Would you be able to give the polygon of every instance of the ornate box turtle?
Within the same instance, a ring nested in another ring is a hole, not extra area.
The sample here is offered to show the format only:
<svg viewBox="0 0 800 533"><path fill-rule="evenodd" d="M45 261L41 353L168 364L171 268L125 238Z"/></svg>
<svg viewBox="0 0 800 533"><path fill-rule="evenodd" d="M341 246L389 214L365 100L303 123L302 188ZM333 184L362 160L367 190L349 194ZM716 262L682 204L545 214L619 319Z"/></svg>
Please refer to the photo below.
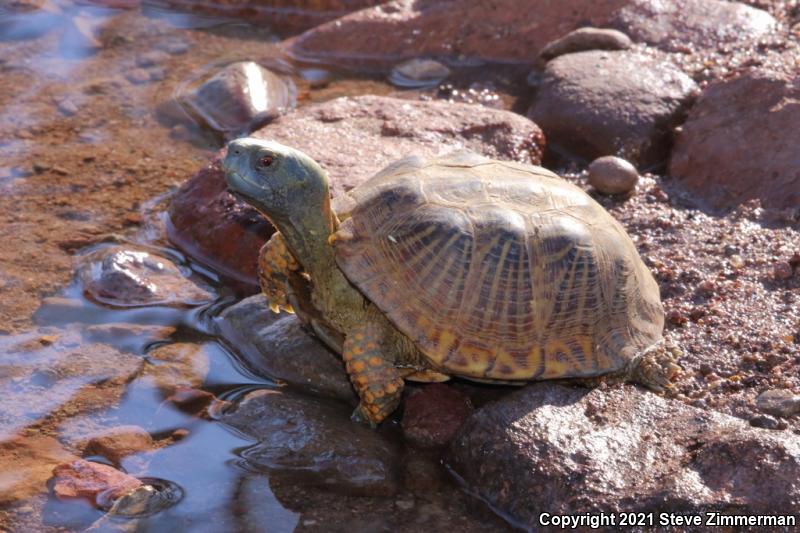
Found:
<svg viewBox="0 0 800 533"><path fill-rule="evenodd" d="M293 308L342 358L361 401L353 416L377 424L398 406L405 379L440 382L454 375L480 381L511 382L563 378L623 377L659 390L668 385L677 368L662 345L663 312L658 287L622 226L585 192L543 168L488 159L466 152L433 159L414 157L399 160L331 204L326 173L306 153L275 143L248 137L230 142L224 164L229 189L261 211L279 230L261 250L261 285L274 310Z"/></svg>

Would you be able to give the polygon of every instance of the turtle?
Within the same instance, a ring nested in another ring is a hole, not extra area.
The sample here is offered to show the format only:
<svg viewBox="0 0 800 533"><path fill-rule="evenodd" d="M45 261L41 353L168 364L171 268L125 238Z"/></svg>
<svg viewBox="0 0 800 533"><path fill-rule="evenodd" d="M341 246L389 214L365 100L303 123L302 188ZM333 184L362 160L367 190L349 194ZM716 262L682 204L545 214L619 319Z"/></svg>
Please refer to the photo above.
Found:
<svg viewBox="0 0 800 533"><path fill-rule="evenodd" d="M482 382L522 384L531 381L566 378L593 383L611 378L636 382L660 392L670 388L676 374L675 351L666 347L662 336L664 317L658 286L622 225L584 191L548 170L530 164L493 160L465 150L428 159L414 154L389 165L368 180L331 201L326 171L303 151L272 141L250 137L230 141L222 164L229 191L258 209L277 228L260 253L260 283L273 311L297 310L327 344L340 353L359 400L352 418L376 426L399 406L405 381L445 381L454 376Z"/></svg>

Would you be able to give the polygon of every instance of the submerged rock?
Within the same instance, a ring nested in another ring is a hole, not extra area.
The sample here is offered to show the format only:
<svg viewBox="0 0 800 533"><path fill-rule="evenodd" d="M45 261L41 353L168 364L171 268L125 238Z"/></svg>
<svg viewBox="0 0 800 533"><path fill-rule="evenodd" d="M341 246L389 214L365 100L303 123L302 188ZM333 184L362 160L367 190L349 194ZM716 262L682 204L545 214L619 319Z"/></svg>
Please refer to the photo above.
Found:
<svg viewBox="0 0 800 533"><path fill-rule="evenodd" d="M451 150L467 148L489 156L535 164L540 162L544 146L544 137L536 124L514 113L475 105L440 102L422 102L375 96L340 97L330 101L305 107L282 117L252 135L289 145L308 153L328 172L333 196L353 188L393 161L414 153L428 157ZM238 282L252 293L257 290L256 271L258 250L273 232L272 228L254 209L227 192L218 157L182 186L170 204L169 238L183 250L228 278Z"/></svg>
<svg viewBox="0 0 800 533"><path fill-rule="evenodd" d="M201 83L189 88L184 94L179 95L179 101L193 118L214 130L230 135L249 131L291 110L295 106L296 90L291 79L281 77L268 69L252 61L243 61L229 64Z"/></svg>
<svg viewBox="0 0 800 533"><path fill-rule="evenodd" d="M0 483L0 504L9 504L27 499L35 495L47 491L46 482L52 475L53 468L59 464L77 459L77 457L70 453L54 438L40 435L7 435L4 430L0 444L0 470L3 474Z"/></svg>
<svg viewBox="0 0 800 533"><path fill-rule="evenodd" d="M800 151L797 147L797 133L800 129L800 80L787 74L768 71L752 71L735 78L714 83L706 88L692 109L677 138L669 165L669 174L679 179L691 192L714 208L725 209L757 197L766 207L791 208L800 206Z"/></svg>
<svg viewBox="0 0 800 533"><path fill-rule="evenodd" d="M725 44L735 44L755 40L774 28L776 24L775 19L767 12L736 1L714 0L683 0L679 2L659 0L631 0L611 18L610 24L629 35L634 41L647 43L669 51L683 51L702 48L710 48Z"/></svg>
<svg viewBox="0 0 800 533"><path fill-rule="evenodd" d="M117 465L121 464L121 460L129 455L153 450L155 446L152 438L148 432L139 426L126 425L111 428L100 434L91 438L86 447L85 453L101 455Z"/></svg>
<svg viewBox="0 0 800 533"><path fill-rule="evenodd" d="M72 499L77 498L86 499L95 506L104 508L109 507L116 500L142 485L141 481L110 466L80 459L56 466L53 470L54 481L53 492L59 499Z"/></svg>
<svg viewBox="0 0 800 533"><path fill-rule="evenodd" d="M575 30L547 44L540 52L540 57L546 61L562 55L589 50L622 50L630 48L632 43L628 36L618 30L588 27Z"/></svg>
<svg viewBox="0 0 800 533"><path fill-rule="evenodd" d="M379 432L350 421L351 406L285 392L260 390L247 395L236 409L221 416L221 421L256 439L258 443L241 452L241 456L253 468L270 472L271 477L284 475L289 476L293 483L306 483L352 494L379 495L393 494L397 489L397 474L394 469L398 461L398 451Z"/></svg>
<svg viewBox="0 0 800 533"><path fill-rule="evenodd" d="M577 155L588 158L610 155L619 155L641 166L656 164L666 158L670 143L670 129L680 121L697 88L696 84L666 58L656 57L633 51L587 51L560 56L548 62L534 102L528 113L544 130L549 141L558 144Z"/></svg>
<svg viewBox="0 0 800 533"><path fill-rule="evenodd" d="M676 513L701 513L709 509L749 514L786 514L800 503L800 436L752 428L740 419L690 407L631 386L592 389L572 388L552 383L539 383L480 409L470 418L450 448L448 462L468 488L514 522L525 527L538 527L539 513L572 514L587 512L647 512L667 509Z"/></svg>
<svg viewBox="0 0 800 533"><path fill-rule="evenodd" d="M84 262L78 270L77 277L82 286L85 295L98 303L115 307L132 307L157 305L181 307L199 306L214 300L213 294L187 279L188 269L181 269L172 260L146 251L117 247L111 247L99 250L84 257Z"/></svg>
<svg viewBox="0 0 800 533"><path fill-rule="evenodd" d="M304 330L299 319L294 315L272 313L264 296L260 294L246 299L226 309L216 321L221 337L240 355L242 359L256 374L286 382L304 390L350 402L358 402L339 356L330 351L317 339Z"/></svg>

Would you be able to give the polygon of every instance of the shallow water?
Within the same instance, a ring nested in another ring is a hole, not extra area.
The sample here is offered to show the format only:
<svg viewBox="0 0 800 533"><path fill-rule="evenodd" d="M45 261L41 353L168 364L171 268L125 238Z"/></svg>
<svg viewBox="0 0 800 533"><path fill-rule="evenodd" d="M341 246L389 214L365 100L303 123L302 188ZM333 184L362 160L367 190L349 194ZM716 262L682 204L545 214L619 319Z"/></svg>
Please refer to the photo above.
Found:
<svg viewBox="0 0 800 533"><path fill-rule="evenodd" d="M223 145L223 136L174 114L174 96L187 81L227 63L246 59L281 68L298 86L298 105L350 94L385 94L395 91L378 73L342 73L324 65L296 65L281 57L274 44L281 29L123 2L96 2L133 8L120 9L83 2L33 1L0 4L0 221L4 270L0 270L0 387L5 399L0 412L0 435L5 442L20 434L35 456L38 436L54 437L66 451L79 455L86 438L108 428L131 424L145 429L159 443L155 451L126 456L119 466L136 477L160 479L175 484L179 502L157 513L130 519L112 518L83 501L58 501L21 462L18 470L31 483L3 481L0 503L0 529L15 531L45 530L254 531L332 530L331 523L351 523L353 532L411 528L409 517L457 514L473 528L503 528L502 523L460 493L451 481L438 491L440 502L425 502L406 490L394 497L358 497L304 488L290 479L272 480L268 474L251 467L243 457L254 442L215 420L215 412L254 389L280 386L254 373L214 337L213 318L237 299L209 269L188 260L165 240L163 209L171 191ZM188 277L214 292L214 302L195 307L140 306L116 309L93 302L73 274L90 253L115 245L159 252L192 274ZM456 98L484 100L495 106L512 107L516 97L491 88L472 86L469 72L450 89ZM175 364L184 374L149 374L143 368L159 367L152 354L170 343L184 347L188 359ZM206 411L170 400L170 387L188 387L197 386L217 398ZM397 430L385 429L400 447ZM162 375L174 380L165 386Z"/></svg>

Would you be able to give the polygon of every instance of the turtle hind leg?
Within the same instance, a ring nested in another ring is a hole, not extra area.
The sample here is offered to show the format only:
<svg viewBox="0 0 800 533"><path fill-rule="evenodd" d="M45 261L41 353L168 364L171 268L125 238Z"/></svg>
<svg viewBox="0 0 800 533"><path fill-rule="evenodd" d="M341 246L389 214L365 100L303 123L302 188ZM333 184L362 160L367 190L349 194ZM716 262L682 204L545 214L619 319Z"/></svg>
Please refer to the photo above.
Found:
<svg viewBox="0 0 800 533"><path fill-rule="evenodd" d="M632 363L629 376L629 380L642 385L657 392L664 392L673 388L672 382L679 373L681 369L676 363L677 358L672 347L665 346L665 342L662 340L647 349L636 359Z"/></svg>
<svg viewBox="0 0 800 533"><path fill-rule="evenodd" d="M286 246L280 232L275 232L269 240L262 247L259 253L258 276L261 289L267 298L271 311L278 313L281 309L291 312L295 312L288 300L286 290L286 283L291 272L298 271L300 267L296 260Z"/></svg>
<svg viewBox="0 0 800 533"><path fill-rule="evenodd" d="M379 347L382 339L381 328L372 324L358 326L347 332L342 354L351 381L361 401L353 413L353 420L366 422L375 427L397 408L400 402L404 383L402 378L392 362L384 358Z"/></svg>

